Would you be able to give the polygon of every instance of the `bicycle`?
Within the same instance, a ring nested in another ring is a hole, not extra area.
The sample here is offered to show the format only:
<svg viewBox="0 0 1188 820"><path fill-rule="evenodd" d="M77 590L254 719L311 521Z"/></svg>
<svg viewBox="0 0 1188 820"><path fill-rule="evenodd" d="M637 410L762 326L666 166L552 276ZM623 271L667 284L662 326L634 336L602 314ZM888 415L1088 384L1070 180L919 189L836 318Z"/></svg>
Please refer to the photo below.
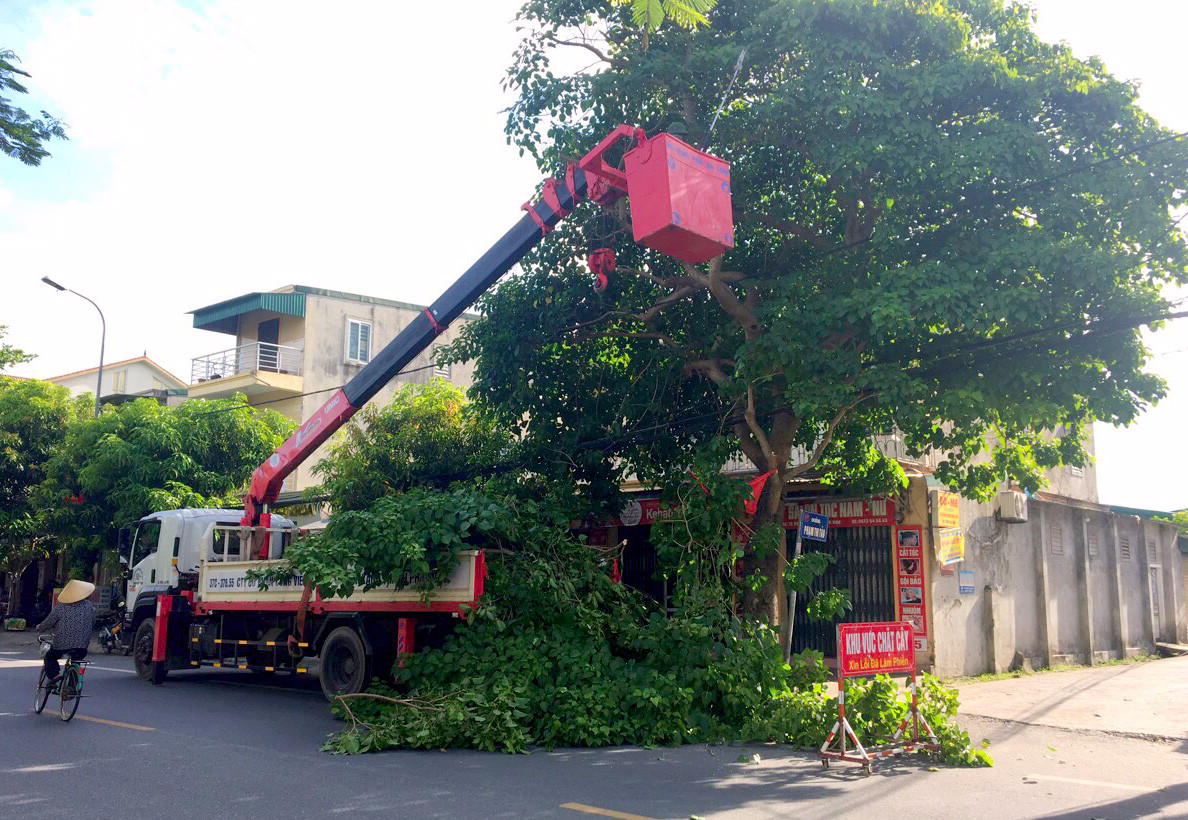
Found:
<svg viewBox="0 0 1188 820"><path fill-rule="evenodd" d="M51 695L57 693L59 697L59 715L62 721L70 721L77 712L79 702L83 696L84 674L89 662L76 660L68 655L63 657L64 667L58 680L51 686L44 667L40 671L37 683L34 706L35 713L40 714L44 709ZM38 637L41 642L41 656L44 657L51 647L51 636L43 635Z"/></svg>

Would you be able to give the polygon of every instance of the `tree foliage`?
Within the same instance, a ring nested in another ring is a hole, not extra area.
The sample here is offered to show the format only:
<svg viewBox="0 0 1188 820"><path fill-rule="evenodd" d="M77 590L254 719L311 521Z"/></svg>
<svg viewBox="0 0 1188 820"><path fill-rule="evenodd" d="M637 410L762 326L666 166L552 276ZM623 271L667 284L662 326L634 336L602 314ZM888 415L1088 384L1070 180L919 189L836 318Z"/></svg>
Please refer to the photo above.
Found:
<svg viewBox="0 0 1188 820"><path fill-rule="evenodd" d="M178 508L239 506L239 495L252 471L279 446L296 425L274 411L251 408L242 394L215 401L196 400L168 408L146 398L104 410L99 417L73 423L60 450L51 458L45 469L46 477L34 493L33 500L47 511L49 527L56 535L89 552L112 543L117 529L151 512Z"/></svg>
<svg viewBox="0 0 1188 820"><path fill-rule="evenodd" d="M35 488L44 479L47 464L63 444L70 426L89 415L93 406L89 397L72 398L68 390L42 381L12 379L0 375L0 570L17 575L32 561L45 555L48 545L45 511L31 501Z"/></svg>
<svg viewBox="0 0 1188 820"><path fill-rule="evenodd" d="M1123 425L1165 394L1136 329L1169 313L1161 285L1186 281L1186 243L1168 215L1188 190L1188 148L1137 106L1135 87L1035 36L1028 8L995 0L720 0L697 31L664 26L641 51L632 19L602 0L528 0L521 13L526 32L506 80L520 95L508 115L507 136L553 175L624 121L655 131L672 128L731 163L736 247L703 267L680 263L632 243L627 207L580 209L522 262L523 271L480 301L482 318L466 327L452 355L477 361L474 394L489 411L522 431L524 448L552 459L557 471L573 471L595 491L611 494L628 472L645 477L684 467L708 439L722 433L779 486L810 476L837 487L895 490L903 474L873 447L872 435L896 433L911 453L940 452L937 478L968 496L985 499L1006 475L1028 488L1040 487L1046 467L1082 463L1085 425L1095 419ZM598 244L614 248L620 263L606 296L593 293L581 258ZM555 49L577 46L597 56L597 66L574 74L556 73L549 61ZM713 134L708 125L743 50L746 59ZM748 556L747 571L775 581L780 564ZM769 493L758 513L760 523L779 519L780 491ZM751 611L778 598L772 584ZM619 441L613 457L592 442Z"/></svg>
<svg viewBox="0 0 1188 820"><path fill-rule="evenodd" d="M68 139L62 121L43 110L35 117L13 103L7 93L25 94L29 92L19 78L28 78L30 74L17 67L19 59L13 51L0 49L0 152L17 159L26 165L37 166L46 157L51 155L43 145L51 139Z"/></svg>
<svg viewBox="0 0 1188 820"><path fill-rule="evenodd" d="M30 361L36 356L29 354L7 343L0 341L0 375L7 368L14 364L18 364ZM7 327L0 324L0 339L3 339L7 334Z"/></svg>
<svg viewBox="0 0 1188 820"><path fill-rule="evenodd" d="M478 415L459 390L440 378L423 385L406 385L396 392L389 403L381 408L368 404L336 438L329 456L315 465L313 472L321 478L319 492L328 496L333 510L361 510L383 497L416 486L444 487L496 462L510 447L510 437L489 420Z"/></svg>

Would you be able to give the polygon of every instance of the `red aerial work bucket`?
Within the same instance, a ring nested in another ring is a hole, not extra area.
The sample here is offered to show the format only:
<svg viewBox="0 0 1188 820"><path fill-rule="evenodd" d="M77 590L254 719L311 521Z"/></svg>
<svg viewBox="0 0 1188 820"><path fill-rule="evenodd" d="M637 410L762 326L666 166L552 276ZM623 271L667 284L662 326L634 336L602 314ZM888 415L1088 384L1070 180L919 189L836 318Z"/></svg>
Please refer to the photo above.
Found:
<svg viewBox="0 0 1188 820"><path fill-rule="evenodd" d="M635 241L678 259L695 264L703 263L734 247L734 242L729 163L702 152L668 134L660 133L624 155L624 165Z"/></svg>

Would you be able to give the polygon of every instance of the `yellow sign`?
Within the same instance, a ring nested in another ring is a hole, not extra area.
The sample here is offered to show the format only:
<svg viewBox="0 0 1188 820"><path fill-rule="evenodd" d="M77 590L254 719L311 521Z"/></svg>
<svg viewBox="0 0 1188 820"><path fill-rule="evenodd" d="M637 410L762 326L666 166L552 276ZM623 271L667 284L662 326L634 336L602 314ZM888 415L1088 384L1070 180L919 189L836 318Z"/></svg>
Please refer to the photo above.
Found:
<svg viewBox="0 0 1188 820"><path fill-rule="evenodd" d="M940 529L937 533L936 548L938 560L942 565L949 565L963 561L965 556L965 549L964 538L959 528Z"/></svg>
<svg viewBox="0 0 1188 820"><path fill-rule="evenodd" d="M960 496L954 493L935 491L935 511L936 517L935 526L942 529L957 528L961 527L959 504Z"/></svg>

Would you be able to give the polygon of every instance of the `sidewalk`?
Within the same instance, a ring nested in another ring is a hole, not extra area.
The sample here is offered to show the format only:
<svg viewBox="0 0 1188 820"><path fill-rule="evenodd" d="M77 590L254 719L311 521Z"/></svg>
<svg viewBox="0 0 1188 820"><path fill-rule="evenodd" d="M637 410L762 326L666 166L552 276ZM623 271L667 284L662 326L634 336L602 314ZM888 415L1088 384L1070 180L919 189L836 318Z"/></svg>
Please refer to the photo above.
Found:
<svg viewBox="0 0 1188 820"><path fill-rule="evenodd" d="M960 685L960 714L986 717L1031 725L1154 736L1188 740L1188 655L1119 666L1106 666L1073 671L1040 673L1018 678Z"/></svg>

